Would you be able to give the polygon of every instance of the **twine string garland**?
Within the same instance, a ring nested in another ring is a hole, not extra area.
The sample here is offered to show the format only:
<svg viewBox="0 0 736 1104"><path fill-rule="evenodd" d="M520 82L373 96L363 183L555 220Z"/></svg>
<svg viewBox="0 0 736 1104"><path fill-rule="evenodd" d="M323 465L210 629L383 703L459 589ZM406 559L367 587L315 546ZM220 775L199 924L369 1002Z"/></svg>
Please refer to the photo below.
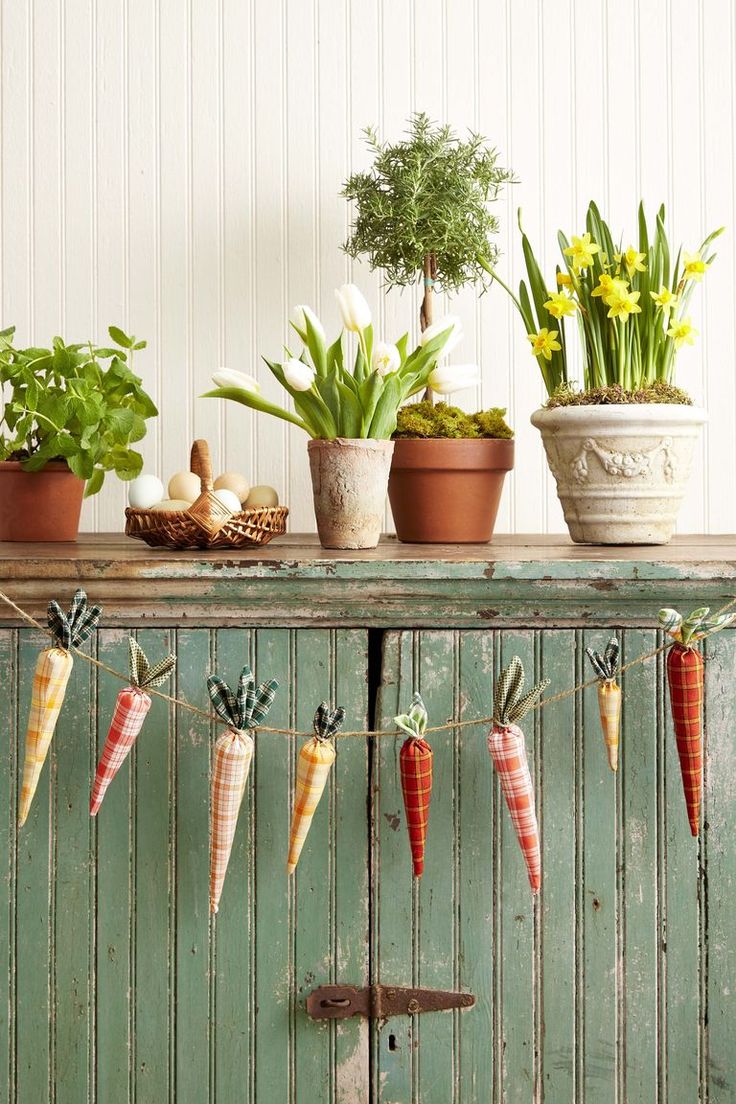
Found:
<svg viewBox="0 0 736 1104"><path fill-rule="evenodd" d="M147 693L217 724L224 723L218 715L158 689L148 688ZM553 695L543 698L530 707L529 712L540 710L546 706L566 699L588 688L598 685L599 679L594 677ZM493 724L493 716L468 720L454 721L426 727L426 734L478 726L484 726ZM15 603L10 597L0 590L0 599L16 613L21 620L48 636L54 635L48 629ZM72 646L70 650L91 665L126 683L130 683L130 675L119 671ZM340 730L334 734L336 739L347 737L395 737L403 735L397 728L383 730ZM669 640L656 648L641 654L618 668L621 673L649 660L670 649L676 641ZM311 732L295 729L260 725L251 730L272 734L307 738L311 736ZM717 610L715 616L725 613L736 605L736 596L731 596L729 601Z"/></svg>

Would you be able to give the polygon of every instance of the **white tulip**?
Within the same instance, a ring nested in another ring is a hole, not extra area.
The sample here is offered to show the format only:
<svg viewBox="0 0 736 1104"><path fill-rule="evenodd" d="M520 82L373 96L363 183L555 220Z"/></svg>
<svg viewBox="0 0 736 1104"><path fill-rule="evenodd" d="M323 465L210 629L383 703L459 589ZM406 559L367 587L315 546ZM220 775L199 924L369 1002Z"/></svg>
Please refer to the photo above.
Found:
<svg viewBox="0 0 736 1104"><path fill-rule="evenodd" d="M260 385L254 377L241 372L223 367L218 369L212 376L213 381L217 387L226 388L233 388L245 391L254 392L260 392Z"/></svg>
<svg viewBox="0 0 736 1104"><path fill-rule="evenodd" d="M310 307L302 304L303 305L296 305L293 309L290 318L291 323L300 333L306 336L307 330L307 318L315 333L316 333L323 343L326 343L326 336L324 328L320 320Z"/></svg>
<svg viewBox="0 0 736 1104"><path fill-rule="evenodd" d="M355 284L345 284L340 287L335 292L344 328L355 333L360 333L370 325L372 318L370 308L365 298Z"/></svg>
<svg viewBox="0 0 736 1104"><path fill-rule="evenodd" d="M380 341L375 343L372 354L371 363L372 369L377 372L379 376L384 377L397 371L401 365L401 357L397 346L391 343Z"/></svg>
<svg viewBox="0 0 736 1104"><path fill-rule="evenodd" d="M481 380L477 364L465 364L463 365L450 365L436 366L429 375L428 386L435 392L445 395L474 386Z"/></svg>
<svg viewBox="0 0 736 1104"><path fill-rule="evenodd" d="M284 376L287 382L292 389L299 392L305 392L311 389L316 374L314 368L300 360L295 358L291 358L282 365Z"/></svg>
<svg viewBox="0 0 736 1104"><path fill-rule="evenodd" d="M429 325L422 333L420 339L420 344L423 348L430 341L446 331L451 330L441 351L441 355L448 355L462 342L463 334L462 322L458 315L448 314Z"/></svg>

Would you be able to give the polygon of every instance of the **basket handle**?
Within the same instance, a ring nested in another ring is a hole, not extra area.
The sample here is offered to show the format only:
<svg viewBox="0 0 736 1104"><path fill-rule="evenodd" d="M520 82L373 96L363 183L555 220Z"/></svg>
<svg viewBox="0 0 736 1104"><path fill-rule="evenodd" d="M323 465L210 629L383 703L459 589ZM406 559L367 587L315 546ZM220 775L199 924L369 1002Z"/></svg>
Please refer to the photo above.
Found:
<svg viewBox="0 0 736 1104"><path fill-rule="evenodd" d="M200 478L201 488L202 492L211 491L213 486L211 458L207 441L203 439L194 440L191 451L190 462L190 470Z"/></svg>

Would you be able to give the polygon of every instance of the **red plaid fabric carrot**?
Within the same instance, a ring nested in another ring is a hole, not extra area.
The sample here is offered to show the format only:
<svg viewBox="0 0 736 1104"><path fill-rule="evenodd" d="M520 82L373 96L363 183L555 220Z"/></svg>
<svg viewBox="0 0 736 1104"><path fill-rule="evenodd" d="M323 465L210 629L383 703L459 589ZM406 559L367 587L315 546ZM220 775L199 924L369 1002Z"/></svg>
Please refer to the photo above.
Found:
<svg viewBox="0 0 736 1104"><path fill-rule="evenodd" d="M620 646L617 637L612 637L602 655L590 647L586 651L599 680L598 691L599 713L610 769L617 772L618 765L622 693L616 680L619 668Z"/></svg>
<svg viewBox="0 0 736 1104"><path fill-rule="evenodd" d="M256 728L263 722L274 700L278 683L272 679L257 687L250 667L246 665L242 670L236 693L215 673L206 680L210 697L218 714L229 727L215 744L212 774L210 815L210 912L217 913L234 839L239 812L254 752L254 740L246 730Z"/></svg>
<svg viewBox="0 0 736 1104"><path fill-rule="evenodd" d="M48 608L48 625L54 640L54 646L44 650L39 654L33 681L31 704L26 735L23 775L19 805L18 823L21 828L27 819L43 766L48 753L73 667L72 648L78 647L87 640L97 626L101 612L100 606L88 606L85 591L79 590L75 593L69 613L64 613L56 601L50 602Z"/></svg>
<svg viewBox="0 0 736 1104"><path fill-rule="evenodd" d="M423 737L427 724L427 712L420 694L414 693L409 713L394 717L395 724L408 734L400 751L399 760L402 791L411 851L414 877L421 877L424 869L424 860L433 778L433 750Z"/></svg>
<svg viewBox="0 0 736 1104"><path fill-rule="evenodd" d="M301 748L297 762L297 771L294 806L291 825L287 869L290 876L295 870L318 804L323 794L336 754L334 744L331 740L343 724L345 713L343 706L331 711L326 702L322 702L316 711L313 724L315 734Z"/></svg>
<svg viewBox="0 0 736 1104"><path fill-rule="evenodd" d="M488 738L488 746L524 859L532 892L536 894L541 886L541 851L533 785L526 754L524 734L517 724L549 684L549 680L545 680L522 697L525 676L520 658L515 656L499 678L494 699L494 723Z"/></svg>
<svg viewBox="0 0 736 1104"><path fill-rule="evenodd" d="M90 814L96 817L108 787L127 757L138 736L151 705L151 699L144 689L160 685L168 678L176 663L176 658L172 653L152 667L136 640L129 637L129 656L131 685L119 692L110 726L97 767L90 800Z"/></svg>
<svg viewBox="0 0 736 1104"><path fill-rule="evenodd" d="M703 759L702 710L704 690L704 663L702 655L694 646L696 642L725 627L733 621L734 615L725 614L709 617L710 609L703 607L694 611L685 619L674 609L659 610L659 621L675 642L669 650L666 662L672 716L689 825L693 836L698 837L703 785Z"/></svg>

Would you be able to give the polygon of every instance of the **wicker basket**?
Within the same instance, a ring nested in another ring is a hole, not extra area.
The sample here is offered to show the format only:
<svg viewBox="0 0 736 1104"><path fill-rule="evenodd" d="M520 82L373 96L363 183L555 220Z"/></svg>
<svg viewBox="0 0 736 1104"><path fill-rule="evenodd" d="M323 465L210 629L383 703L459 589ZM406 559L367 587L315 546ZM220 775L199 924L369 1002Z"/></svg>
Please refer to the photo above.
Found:
<svg viewBox="0 0 736 1104"><path fill-rule="evenodd" d="M171 512L126 508L126 535L144 541L150 546L183 549L191 548L228 549L266 544L276 536L285 533L288 508L281 506L246 509L236 514L229 514L213 494L212 468L207 441L199 440L194 442L191 452L191 471L199 476L202 490L200 498L187 511Z"/></svg>

